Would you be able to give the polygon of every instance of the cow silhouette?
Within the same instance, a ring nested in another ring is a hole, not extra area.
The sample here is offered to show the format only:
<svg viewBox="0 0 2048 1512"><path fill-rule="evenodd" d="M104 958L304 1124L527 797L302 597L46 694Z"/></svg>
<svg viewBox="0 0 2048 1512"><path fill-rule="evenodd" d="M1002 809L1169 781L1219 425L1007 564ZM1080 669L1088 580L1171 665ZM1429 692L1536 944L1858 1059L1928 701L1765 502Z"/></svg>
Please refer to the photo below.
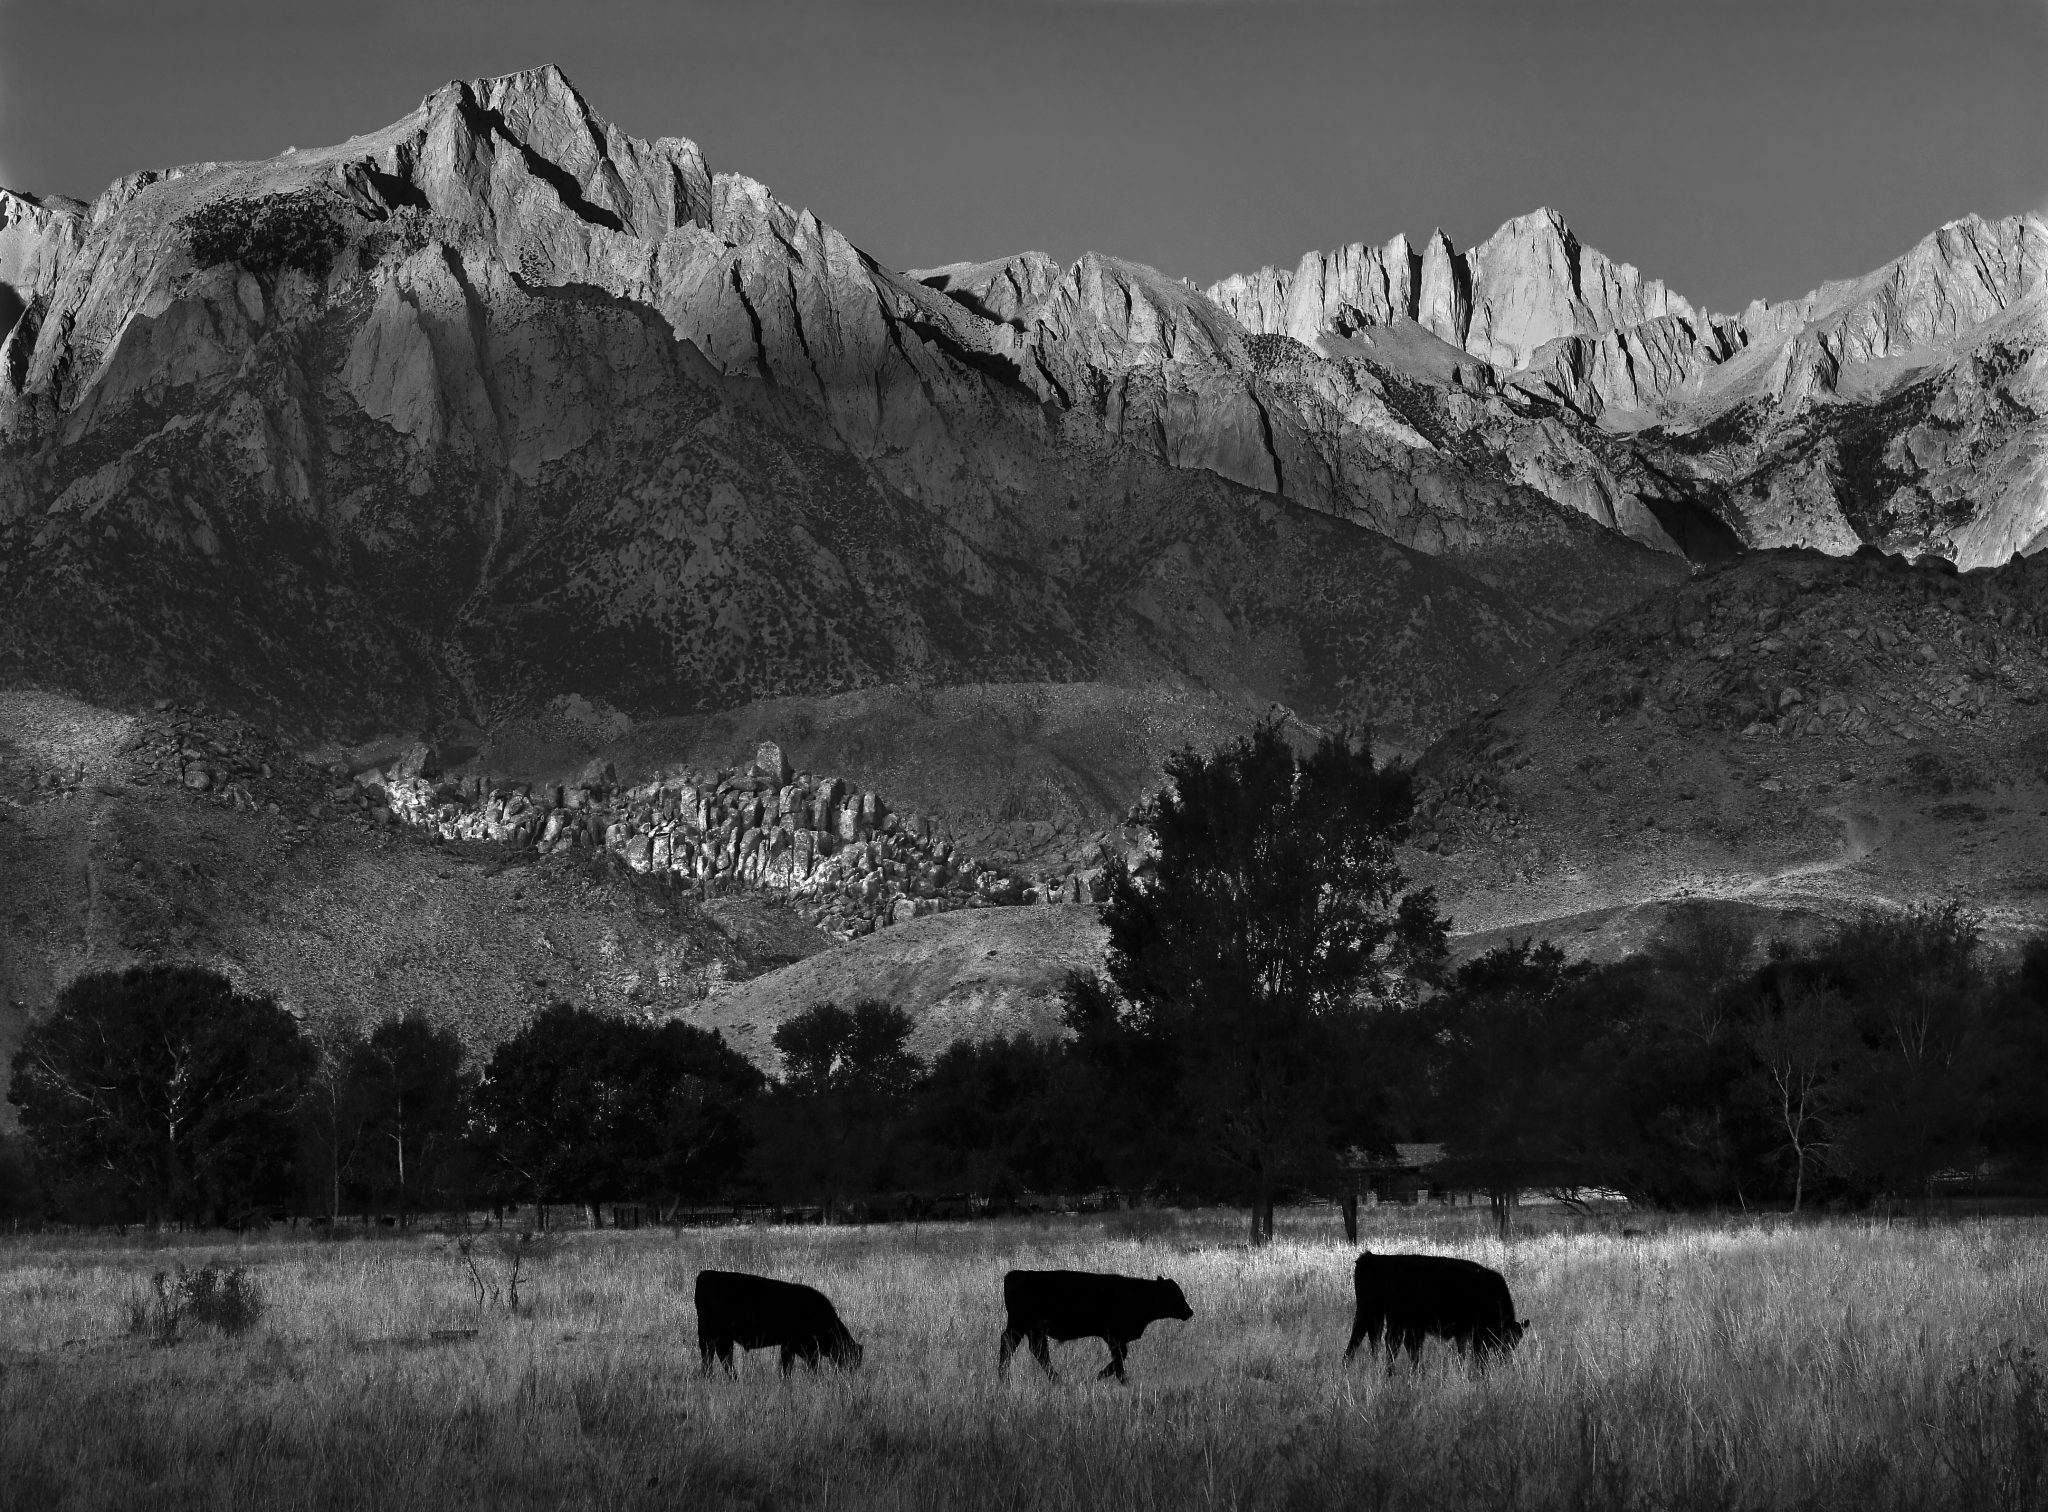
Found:
<svg viewBox="0 0 2048 1512"><path fill-rule="evenodd" d="M1125 1380L1124 1362L1129 1345L1142 1335L1149 1323L1163 1319L1189 1320L1193 1315L1178 1284L1166 1278L1146 1279L1079 1271L1010 1271L1003 1279L1006 1323L999 1350L998 1375L1005 1373L1012 1353L1025 1340L1048 1376L1054 1375L1047 1341L1065 1342L1084 1337L1100 1337L1110 1348L1110 1361L1096 1377Z"/></svg>
<svg viewBox="0 0 2048 1512"><path fill-rule="evenodd" d="M863 1347L854 1340L825 1295L808 1286L742 1273L705 1269L696 1276L694 1295L702 1371L709 1374L715 1356L734 1374L733 1349L779 1348L781 1373L788 1375L799 1357L816 1371L822 1356L847 1369L861 1365Z"/></svg>
<svg viewBox="0 0 2048 1512"><path fill-rule="evenodd" d="M1423 1339L1431 1335L1453 1343L1462 1356L1470 1351L1482 1366L1494 1355L1509 1352L1519 1343L1528 1322L1516 1320L1511 1295L1504 1277L1488 1267L1456 1257L1425 1255L1375 1255L1368 1251L1358 1257L1354 1270L1356 1310L1346 1358L1350 1358L1365 1340L1377 1354L1384 1338L1390 1369L1397 1350L1406 1349L1411 1361L1418 1360Z"/></svg>

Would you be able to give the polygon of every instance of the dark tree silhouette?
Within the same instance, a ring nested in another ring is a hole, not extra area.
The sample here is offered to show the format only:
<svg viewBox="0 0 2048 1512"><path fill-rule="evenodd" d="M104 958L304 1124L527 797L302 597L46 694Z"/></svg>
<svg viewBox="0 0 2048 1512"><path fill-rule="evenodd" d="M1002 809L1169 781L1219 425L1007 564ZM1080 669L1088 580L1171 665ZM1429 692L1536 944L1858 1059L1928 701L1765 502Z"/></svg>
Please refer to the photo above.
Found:
<svg viewBox="0 0 2048 1512"><path fill-rule="evenodd" d="M778 1191L814 1196L829 1209L837 1200L890 1188L903 1180L903 1127L912 1096L926 1072L922 1062L906 1050L913 1023L908 1014L878 999L864 999L845 1010L830 1002L816 1003L778 1026L773 1040L785 1065L778 1092L760 1108L760 1176Z"/></svg>
<svg viewBox="0 0 2048 1512"><path fill-rule="evenodd" d="M914 1024L907 1013L879 999L863 999L847 1011L828 1001L815 1004L777 1026L772 1040L784 1059L783 1085L802 1096L829 1092L871 1094L898 1100L909 1093L927 1068L905 1048Z"/></svg>
<svg viewBox="0 0 2048 1512"><path fill-rule="evenodd" d="M912 1133L925 1152L927 1176L938 1186L1012 1199L1027 1189L1046 1190L1058 1187L1070 1164L1064 1157L1069 1129L1051 1117L1053 1089L1063 1067L1060 1047L1020 1035L954 1043L941 1054L915 1094Z"/></svg>
<svg viewBox="0 0 2048 1512"><path fill-rule="evenodd" d="M763 1083L758 1071L714 1033L679 1023L650 1027L557 1002L494 1051L475 1094L479 1134L489 1159L516 1191L538 1202L577 1200L597 1212L600 1201L658 1196L674 1200L707 1193L732 1176L746 1156L750 1135L745 1105Z"/></svg>
<svg viewBox="0 0 2048 1512"><path fill-rule="evenodd" d="M1891 916L1866 911L1842 931L1832 947L1838 973L1847 983L1850 1015L1865 1046L1855 1077L1856 1115L1848 1121L1847 1152L1865 1175L1892 1191L1911 1192L1925 1201L1940 1170L1967 1160L1973 1151L1978 1121L1977 1089L1984 1083L1983 983L1976 956L1981 920L1953 900Z"/></svg>
<svg viewBox="0 0 2048 1512"><path fill-rule="evenodd" d="M1364 1019L1369 1004L1405 996L1438 970L1445 952L1445 926L1428 891L1407 892L1392 845L1411 808L1410 775L1375 763L1365 742L1332 735L1299 760L1275 722L1264 722L1245 738L1211 756L1183 750L1167 760L1164 787L1142 814L1157 851L1149 878L1111 868L1108 970L1137 1034L1171 1067L1172 1118L1205 1155L1238 1173L1250 1195L1252 1241L1269 1241L1278 1185L1325 1168L1339 1145L1368 1137L1373 1101L1365 1054Z"/></svg>
<svg viewBox="0 0 2048 1512"><path fill-rule="evenodd" d="M203 1224L230 1221L283 1196L289 1185L293 1111L314 1068L315 1053L290 1015L268 998L243 994L219 974L189 966L153 966L81 976L62 991L50 1016L29 1029L14 1059L8 1100L19 1108L23 1133L46 1168L67 1179L106 1182L121 1207L156 1224L170 1217Z"/></svg>
<svg viewBox="0 0 2048 1512"><path fill-rule="evenodd" d="M415 1013L387 1019L349 1048L345 1071L353 1104L363 1112L363 1154L374 1184L395 1194L398 1226L406 1227L413 1199L431 1186L437 1162L454 1148L467 1122L469 1088L463 1073L463 1047L458 1034Z"/></svg>
<svg viewBox="0 0 2048 1512"><path fill-rule="evenodd" d="M1985 1099L1986 1131L1990 1144L2037 1173L2048 1165L2048 1098L2041 1094L2048 1082L2048 936L2036 936L2023 945L2017 966L1994 999L1988 1014Z"/></svg>
<svg viewBox="0 0 2048 1512"><path fill-rule="evenodd" d="M12 1223L32 1216L37 1206L34 1180L18 1140L0 1134L0 1219Z"/></svg>
<svg viewBox="0 0 2048 1512"><path fill-rule="evenodd" d="M298 1105L299 1165L303 1195L316 1211L324 1210L331 1224L340 1221L345 1183L353 1183L369 1132L371 1113L364 1088L351 1077L350 1069L364 1042L352 1029L332 1028L320 1036L317 1063Z"/></svg>
<svg viewBox="0 0 2048 1512"><path fill-rule="evenodd" d="M1576 1073L1586 1028L1572 993L1593 970L1587 962L1567 963L1562 951L1548 941L1533 946L1527 939L1498 946L1458 970L1448 991L1421 1014L1439 1062L1433 1077L1440 1105L1436 1125L1448 1149L1442 1179L1487 1192L1499 1231L1505 1237L1520 1193L1531 1188L1576 1186L1581 1167L1570 1141L1570 1109L1577 1098Z"/></svg>

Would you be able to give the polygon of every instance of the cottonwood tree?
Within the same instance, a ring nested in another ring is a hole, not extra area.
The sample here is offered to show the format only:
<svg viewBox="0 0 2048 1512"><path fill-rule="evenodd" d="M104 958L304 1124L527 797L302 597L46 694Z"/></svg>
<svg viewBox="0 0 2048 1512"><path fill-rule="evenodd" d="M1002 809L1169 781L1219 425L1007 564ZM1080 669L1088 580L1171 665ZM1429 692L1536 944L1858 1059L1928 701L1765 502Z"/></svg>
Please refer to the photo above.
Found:
<svg viewBox="0 0 2048 1512"><path fill-rule="evenodd" d="M339 1222L345 1181L352 1181L368 1135L370 1112L362 1087L353 1080L349 1070L363 1042L359 1033L347 1026L332 1026L317 1039L317 1064L309 1077L297 1109L302 1193L313 1198L315 1209L324 1209L331 1225Z"/></svg>
<svg viewBox="0 0 2048 1512"><path fill-rule="evenodd" d="M1167 760L1164 786L1141 812L1156 852L1148 876L1111 868L1107 967L1131 1034L1146 1042L1172 1093L1165 1113L1199 1152L1237 1174L1250 1198L1252 1243L1271 1240L1275 1194L1283 1182L1325 1172L1338 1147L1368 1138L1374 1099L1366 1066L1365 1015L1372 1004L1406 996L1438 970L1445 954L1445 925L1428 890L1408 891L1392 847L1412 805L1410 774L1375 762L1365 741L1332 734L1300 758L1274 721L1263 721L1246 737L1209 755L1185 749Z"/></svg>
<svg viewBox="0 0 2048 1512"><path fill-rule="evenodd" d="M1016 1036L954 1042L937 1058L913 1099L912 1133L924 1154L924 1172L942 1188L965 1189L1002 1198L1013 1198L1026 1189L1058 1189L1069 1170L1063 1157L1070 1132L1054 1119L1054 1087L1063 1069L1061 1047L1019 1032Z"/></svg>
<svg viewBox="0 0 2048 1512"><path fill-rule="evenodd" d="M1982 920L1958 902L1950 901L1891 916L1867 911L1842 930L1831 951L1851 985L1845 994L1865 1051L1858 1061L1854 1092L1857 1113L1849 1132L1850 1149L1861 1168L1893 1190L1914 1190L1925 1200L1939 1171L1968 1158L1976 1131L1978 1090L1983 1082L1983 984L1976 959Z"/></svg>
<svg viewBox="0 0 2048 1512"><path fill-rule="evenodd" d="M902 1182L904 1125L912 1096L927 1072L924 1063L906 1049L913 1022L906 1012L873 997L844 1010L832 1002L816 1003L779 1025L772 1040L784 1061L778 1091L759 1110L761 1137L757 1168L765 1183L779 1191L813 1195L827 1207L846 1196L885 1190Z"/></svg>
<svg viewBox="0 0 2048 1512"><path fill-rule="evenodd" d="M710 1192L739 1169L751 1140L745 1105L761 1087L761 1074L716 1034L680 1022L651 1026L556 1003L495 1049L474 1096L479 1140L486 1157L520 1195L540 1204L567 1199L583 1203L596 1215L601 1201L660 1196L672 1202Z"/></svg>
<svg viewBox="0 0 2048 1512"><path fill-rule="evenodd" d="M463 1047L458 1034L415 1013L387 1019L347 1049L348 1101L361 1113L365 1161L375 1176L388 1179L388 1187L395 1195L399 1228L407 1225L412 1197L431 1185L436 1162L453 1149L467 1124L469 1087L463 1072Z"/></svg>
<svg viewBox="0 0 2048 1512"><path fill-rule="evenodd" d="M1857 1047L1846 1004L1834 990L1806 983L1792 983L1780 1005L1767 1005L1762 1017L1748 1027L1747 1042L1757 1066L1756 1077L1766 1117L1781 1153L1790 1159L1794 1174L1792 1212L1800 1212L1808 1175L1826 1169L1832 1157L1838 1123L1844 1111L1845 1081Z"/></svg>
<svg viewBox="0 0 2048 1512"><path fill-rule="evenodd" d="M1533 945L1527 939L1502 945L1459 968L1448 991L1421 1014L1436 1055L1437 1127L1447 1146L1446 1178L1487 1192L1499 1233L1505 1238L1521 1192L1537 1188L1569 1189L1581 1185L1582 1165L1570 1139L1574 1120L1567 1116L1577 1090L1576 1067L1589 1025L1575 994L1593 971L1586 962L1567 962L1561 950L1549 941Z"/></svg>
<svg viewBox="0 0 2048 1512"><path fill-rule="evenodd" d="M2024 943L2015 969L1996 995L1987 1013L1986 1083L1983 1097L1989 1141L2002 1152L2037 1169L2048 1165L2048 1099L2041 1094L2048 1081L2048 936L2036 936Z"/></svg>
<svg viewBox="0 0 2048 1512"><path fill-rule="evenodd" d="M906 1047L915 1023L906 1012L878 998L858 1000L849 1011L829 1001L814 1004L776 1027L772 1040L784 1059L783 1086L797 1094L850 1093L902 1098L914 1088L926 1068Z"/></svg>
<svg viewBox="0 0 2048 1512"><path fill-rule="evenodd" d="M314 1068L315 1053L291 1016L269 998L241 993L221 975L192 966L144 966L80 976L61 992L50 1016L29 1028L13 1061L8 1098L20 1111L22 1131L47 1169L64 1177L107 1183L122 1206L155 1225L172 1218L203 1224L231 1219L282 1195L289 1181L294 1110Z"/></svg>

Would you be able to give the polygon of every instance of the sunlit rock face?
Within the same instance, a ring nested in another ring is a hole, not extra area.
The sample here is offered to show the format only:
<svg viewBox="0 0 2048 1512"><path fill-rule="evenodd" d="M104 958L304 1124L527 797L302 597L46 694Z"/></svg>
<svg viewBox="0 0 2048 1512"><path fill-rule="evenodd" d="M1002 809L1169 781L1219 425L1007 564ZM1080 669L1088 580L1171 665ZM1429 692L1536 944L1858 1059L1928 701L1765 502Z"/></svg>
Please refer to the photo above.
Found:
<svg viewBox="0 0 2048 1512"><path fill-rule="evenodd" d="M630 139L593 114L557 70L449 85L385 131L259 163L203 164L123 179L90 207L9 197L1 250L11 315L0 403L0 570L14 613L0 629L9 675L112 699L201 695L297 729L426 727L454 713L485 724L572 692L650 717L891 682L1160 681L1372 724L1411 745L1539 659L1556 637L1683 570L1504 473L1435 450L1361 369L1288 374L1213 300L1152 270L1096 256L1063 271L1034 256L943 277L894 273L748 178L711 172L693 143ZM1304 409L1287 385L1332 396Z"/></svg>
<svg viewBox="0 0 2048 1512"><path fill-rule="evenodd" d="M899 274L747 177L713 172L691 141L631 139L593 113L557 69L448 85L384 131L258 163L202 164L123 178L91 205L0 196L0 571L17 612L0 631L11 674L103 694L204 690L303 726L425 724L452 711L486 722L570 691L651 716L900 680L1168 679L1427 737L1582 628L1705 558L1769 543L1937 551L1971 566L2030 548L2043 530L2041 219L1956 223L1870 277L1730 317L1705 314L1539 210L1462 253L1444 237L1347 248L1202 289L1098 253L1063 269L1041 253Z"/></svg>
<svg viewBox="0 0 2048 1512"><path fill-rule="evenodd" d="M1515 480L1651 543L1661 520L1676 545L1711 520L1724 546L1808 545L1841 552L1862 543L1949 556L1963 566L1993 565L2036 544L2043 528L2042 360L2048 228L2037 214L1987 222L1973 216L1941 228L1887 267L1780 305L1757 302L1735 316L1702 313L1661 284L1580 244L1554 211L1523 216L1463 255L1438 233L1417 253L1406 240L1306 255L1297 268L1228 278L1208 291L1248 332L1281 335L1330 359L1400 373L1453 402L1436 409L1450 433L1505 461Z"/></svg>

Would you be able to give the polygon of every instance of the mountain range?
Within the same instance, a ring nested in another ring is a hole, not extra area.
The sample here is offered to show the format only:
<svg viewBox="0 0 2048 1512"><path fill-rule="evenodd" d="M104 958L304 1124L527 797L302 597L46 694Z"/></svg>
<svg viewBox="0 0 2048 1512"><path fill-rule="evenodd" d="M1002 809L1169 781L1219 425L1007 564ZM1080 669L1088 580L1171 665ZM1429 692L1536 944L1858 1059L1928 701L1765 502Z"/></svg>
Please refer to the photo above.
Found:
<svg viewBox="0 0 2048 1512"><path fill-rule="evenodd" d="M334 147L126 176L92 203L0 193L0 685L131 715L161 702L240 721L324 765L400 736L429 737L486 775L555 783L595 755L641 766L739 759L758 737L951 823L1020 870L1120 821L1171 745L1233 729L1277 703L1313 726L1362 723L1455 791L1476 718L1551 686L1632 614L1659 623L1778 552L1923 558L1988 571L2048 542L2048 227L2038 215L1950 223L1880 270L1788 302L1717 315L1579 242L1558 214L1540 209L1462 253L1443 236L1348 247L1198 287L1092 252L1066 268L1042 254L897 272L678 137L641 142L600 119L554 68L442 87L404 120ZM1534 742L1570 750L1605 726L1575 695L1551 699ZM1444 873L1472 919L1540 920L1542 906L1499 907ZM1449 867L1465 830L1447 823L1420 869ZM1698 654L1669 634L1654 655ZM1 960L10 982L49 978Z"/></svg>

